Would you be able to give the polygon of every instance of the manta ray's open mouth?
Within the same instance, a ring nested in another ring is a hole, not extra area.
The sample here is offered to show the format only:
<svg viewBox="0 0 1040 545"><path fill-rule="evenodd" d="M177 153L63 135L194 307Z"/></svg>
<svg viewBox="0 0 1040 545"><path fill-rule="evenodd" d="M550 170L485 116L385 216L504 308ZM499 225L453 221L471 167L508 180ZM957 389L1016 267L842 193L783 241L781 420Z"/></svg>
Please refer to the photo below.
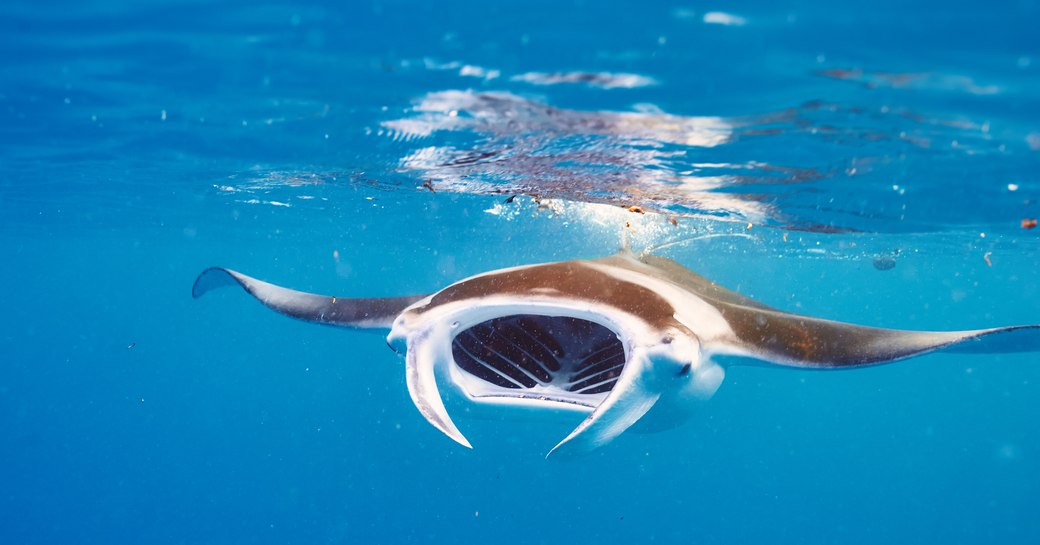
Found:
<svg viewBox="0 0 1040 545"><path fill-rule="evenodd" d="M616 332L598 323L574 317L521 314L494 318L477 324L458 333L452 341L452 354L457 367L484 382L476 388L470 388L470 394L476 397L504 397L523 398L532 397L594 408L615 385L626 363L626 351Z"/></svg>

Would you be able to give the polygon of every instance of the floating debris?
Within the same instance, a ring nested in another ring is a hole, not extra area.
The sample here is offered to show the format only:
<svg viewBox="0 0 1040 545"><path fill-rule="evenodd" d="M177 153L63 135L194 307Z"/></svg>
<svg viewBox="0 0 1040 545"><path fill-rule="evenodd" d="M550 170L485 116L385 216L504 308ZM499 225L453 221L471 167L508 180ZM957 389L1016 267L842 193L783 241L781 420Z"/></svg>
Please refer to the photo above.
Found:
<svg viewBox="0 0 1040 545"><path fill-rule="evenodd" d="M885 271L893 269L896 265L896 261L902 251L899 249L895 249L894 251L887 253L875 255L872 260L873 267L881 271Z"/></svg>
<svg viewBox="0 0 1040 545"><path fill-rule="evenodd" d="M628 211L631 212L640 214L644 214L645 212L642 207L641 207L637 205L632 205L627 208Z"/></svg>
<svg viewBox="0 0 1040 545"><path fill-rule="evenodd" d="M874 268L880 271L885 271L893 269L896 265L895 255L888 254L890 255L879 255L874 257L872 261Z"/></svg>
<svg viewBox="0 0 1040 545"><path fill-rule="evenodd" d="M985 262L988 266L992 267L992 262L990 258L992 254L992 252L986 252L983 257Z"/></svg>
<svg viewBox="0 0 1040 545"><path fill-rule="evenodd" d="M433 187L431 183L431 180L426 180L420 187L428 189L431 192L436 193L436 191Z"/></svg>
<svg viewBox="0 0 1040 545"><path fill-rule="evenodd" d="M1026 218L1021 221L1021 227L1024 229L1032 229L1038 226L1038 220L1034 218Z"/></svg>

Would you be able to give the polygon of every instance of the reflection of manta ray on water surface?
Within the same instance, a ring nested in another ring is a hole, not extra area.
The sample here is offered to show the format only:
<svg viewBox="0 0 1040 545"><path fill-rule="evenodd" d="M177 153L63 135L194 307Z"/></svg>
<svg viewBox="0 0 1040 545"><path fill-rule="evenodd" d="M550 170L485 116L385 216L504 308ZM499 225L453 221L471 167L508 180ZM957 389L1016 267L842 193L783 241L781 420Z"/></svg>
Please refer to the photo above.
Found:
<svg viewBox="0 0 1040 545"><path fill-rule="evenodd" d="M272 309L298 319L349 328L390 329L388 344L399 353L406 353L407 383L411 398L428 421L457 442L470 446L448 415L437 385L449 387L469 402L499 406L522 406L537 410L567 408L590 413L553 451L585 452L606 443L637 422L659 429L682 421L698 403L711 397L722 382L727 365L749 364L818 369L843 369L885 363L942 349L979 353L1040 351L1040 324L947 332L906 331L866 327L787 313L761 304L722 287L665 258L623 252L612 257L523 266L492 271L457 282L433 294L385 298L342 298L306 293L273 285L224 268L209 268L197 278L192 294L197 298L217 287L237 284Z"/></svg>

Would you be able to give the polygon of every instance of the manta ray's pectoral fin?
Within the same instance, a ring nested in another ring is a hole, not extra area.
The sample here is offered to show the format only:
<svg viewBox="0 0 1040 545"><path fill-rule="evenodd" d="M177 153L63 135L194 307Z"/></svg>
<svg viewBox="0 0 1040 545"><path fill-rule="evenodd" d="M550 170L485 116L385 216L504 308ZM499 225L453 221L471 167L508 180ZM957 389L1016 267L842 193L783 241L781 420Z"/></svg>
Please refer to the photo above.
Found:
<svg viewBox="0 0 1040 545"><path fill-rule="evenodd" d="M849 368L881 364L944 349L960 352L987 353L1040 351L1040 325L1027 325L964 331L929 332L886 329L862 326L795 315L776 311L722 304L719 309L727 319L735 332L737 340L717 351L784 366L825 369Z"/></svg>
<svg viewBox="0 0 1040 545"><path fill-rule="evenodd" d="M306 321L352 328L382 328L389 329L395 317L411 304L425 296L412 296L381 298L342 298L302 292L274 285L225 268L213 267L202 272L195 281L192 292L193 298L198 298L219 287L238 285L266 306L282 314Z"/></svg>
<svg viewBox="0 0 1040 545"><path fill-rule="evenodd" d="M964 332L966 336L945 347L949 352L968 353L1008 353L1040 351L1040 325L1022 325L987 329L969 332Z"/></svg>

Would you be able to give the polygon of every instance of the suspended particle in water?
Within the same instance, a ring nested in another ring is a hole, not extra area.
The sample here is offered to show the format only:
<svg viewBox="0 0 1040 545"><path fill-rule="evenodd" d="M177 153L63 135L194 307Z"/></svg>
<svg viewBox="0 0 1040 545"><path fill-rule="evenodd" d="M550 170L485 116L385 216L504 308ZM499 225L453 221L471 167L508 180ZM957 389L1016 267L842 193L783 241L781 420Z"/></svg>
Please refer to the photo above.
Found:
<svg viewBox="0 0 1040 545"><path fill-rule="evenodd" d="M1021 220L1021 227L1024 229L1032 229L1038 226L1038 220L1034 218L1026 218Z"/></svg>
<svg viewBox="0 0 1040 545"><path fill-rule="evenodd" d="M873 258L872 263L875 269L882 271L892 270L896 265L896 260L894 255L888 254L886 255L878 255Z"/></svg>

